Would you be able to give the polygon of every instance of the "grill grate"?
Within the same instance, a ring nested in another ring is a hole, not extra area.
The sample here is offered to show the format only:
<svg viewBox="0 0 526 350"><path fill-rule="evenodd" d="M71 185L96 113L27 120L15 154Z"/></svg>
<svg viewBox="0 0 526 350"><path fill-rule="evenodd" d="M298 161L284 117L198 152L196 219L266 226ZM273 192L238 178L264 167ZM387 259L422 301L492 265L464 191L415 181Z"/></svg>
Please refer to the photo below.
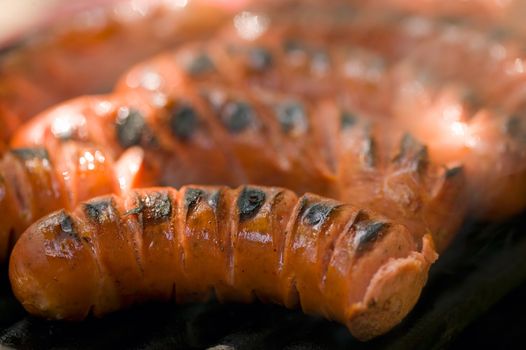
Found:
<svg viewBox="0 0 526 350"><path fill-rule="evenodd" d="M277 306L258 304L247 305L235 304L222 305L215 302L191 305L168 305L149 304L115 314L99 320L91 320L81 323L46 322L27 316L5 288L0 296L0 344L19 349L92 349L108 348L161 349L167 348L188 349L208 348L220 349L437 349L446 347L461 333L459 344L473 342L473 334L477 333L476 324L466 333L462 333L467 326L479 317L501 298L526 280L526 266L523 262L526 251L526 214L502 224L468 224L450 248L432 269L430 280L416 308L402 324L389 334L366 344L357 343L343 326L316 317L306 316L300 312L287 310ZM501 324L499 336L506 336L505 331L514 321L508 318ZM478 334L477 341L484 344ZM515 293L517 300L521 293Z"/></svg>

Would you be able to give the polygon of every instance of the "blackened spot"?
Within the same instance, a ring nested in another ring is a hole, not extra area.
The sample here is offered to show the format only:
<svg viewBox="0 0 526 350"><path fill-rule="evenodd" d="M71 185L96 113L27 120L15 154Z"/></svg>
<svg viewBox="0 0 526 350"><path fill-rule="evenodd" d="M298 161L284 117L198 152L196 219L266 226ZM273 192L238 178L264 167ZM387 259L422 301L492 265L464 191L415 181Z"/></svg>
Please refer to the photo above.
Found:
<svg viewBox="0 0 526 350"><path fill-rule="evenodd" d="M255 118L253 110L248 103L244 102L230 102L226 104L221 112L221 119L223 123L231 133L238 133L246 129L252 122Z"/></svg>
<svg viewBox="0 0 526 350"><path fill-rule="evenodd" d="M155 224L169 220L172 212L172 207L171 200L167 192L152 192L143 196L139 199L142 204L142 208L143 220L144 225L149 224Z"/></svg>
<svg viewBox="0 0 526 350"><path fill-rule="evenodd" d="M184 201L185 206L188 210L189 211L193 210L197 203L202 199L204 195L204 191L200 189L191 188L187 188L185 194Z"/></svg>
<svg viewBox="0 0 526 350"><path fill-rule="evenodd" d="M183 103L184 104L180 104L172 109L169 123L172 133L177 137L182 140L186 140L190 138L197 128L199 123L197 113L191 105Z"/></svg>
<svg viewBox="0 0 526 350"><path fill-rule="evenodd" d="M17 148L19 149L14 149L11 151L15 156L24 161L36 159L47 160L49 160L49 155L46 149L44 148Z"/></svg>
<svg viewBox="0 0 526 350"><path fill-rule="evenodd" d="M463 99L464 103L469 109L471 113L471 116L480 108L483 102L480 97L476 93L476 92L472 90L468 90L468 91L464 93Z"/></svg>
<svg viewBox="0 0 526 350"><path fill-rule="evenodd" d="M67 213L61 212L60 214L59 221L61 232L66 236L70 238L79 239L78 234L74 226L74 224L73 220L70 215L65 214Z"/></svg>
<svg viewBox="0 0 526 350"><path fill-rule="evenodd" d="M311 206L307 208L304 214L302 219L304 223L317 229L321 228L328 218L335 207L330 205L326 203L316 203Z"/></svg>
<svg viewBox="0 0 526 350"><path fill-rule="evenodd" d="M451 178L463 172L463 167L461 166L453 166L455 167L447 168L447 169L445 173L445 177L447 178Z"/></svg>
<svg viewBox="0 0 526 350"><path fill-rule="evenodd" d="M367 166L371 168L375 166L376 162L376 144L372 136L367 136L364 142L362 155L363 157L363 161Z"/></svg>
<svg viewBox="0 0 526 350"><path fill-rule="evenodd" d="M218 191L213 191L212 194L209 195L208 199L208 203L213 210L216 211L219 205L220 197L221 195L220 190L216 190Z"/></svg>
<svg viewBox="0 0 526 350"><path fill-rule="evenodd" d="M300 53L304 53L305 51L304 45L297 40L291 39L289 39L284 42L283 47L284 51L288 54Z"/></svg>
<svg viewBox="0 0 526 350"><path fill-rule="evenodd" d="M263 205L266 198L266 194L262 191L258 189L245 187L241 192L238 198L237 203L239 214L240 220L243 221L253 218L258 212Z"/></svg>
<svg viewBox="0 0 526 350"><path fill-rule="evenodd" d="M123 148L126 148L138 145L141 143L146 126L145 120L143 114L137 110L124 108L119 111L119 114L116 125L116 132L119 143Z"/></svg>
<svg viewBox="0 0 526 350"><path fill-rule="evenodd" d="M504 128L505 132L510 136L515 139L521 139L526 142L526 128L523 127L523 124L520 117L516 115L513 115L507 119Z"/></svg>
<svg viewBox="0 0 526 350"><path fill-rule="evenodd" d="M368 221L357 225L356 233L354 241L357 250L363 250L367 244L371 243L375 241L379 238L381 231L388 225L384 222L372 221Z"/></svg>
<svg viewBox="0 0 526 350"><path fill-rule="evenodd" d="M292 132L294 130L300 130L304 129L307 124L307 120L304 108L300 103L293 101L288 101L278 105L276 112L279 123L280 121L281 127L283 132L288 133Z"/></svg>
<svg viewBox="0 0 526 350"><path fill-rule="evenodd" d="M205 53L201 53L196 57L192 60L189 63L185 68L189 74L194 76L204 74L210 72L214 70L214 65L212 61L209 56Z"/></svg>
<svg viewBox="0 0 526 350"><path fill-rule="evenodd" d="M267 69L272 66L273 60L271 53L265 48L261 47L251 47L248 52L248 66L254 70L261 71Z"/></svg>
<svg viewBox="0 0 526 350"><path fill-rule="evenodd" d="M349 129L347 128L351 128L357 123L357 119L356 116L349 112L345 110L341 112L340 117L340 126L342 130Z"/></svg>
<svg viewBox="0 0 526 350"><path fill-rule="evenodd" d="M116 209L114 205L113 199L109 198L107 199L102 199L89 202L84 205L84 210L88 217L93 220L99 223L99 224L103 224L110 221L115 218Z"/></svg>
<svg viewBox="0 0 526 350"><path fill-rule="evenodd" d="M428 162L428 156L427 147L423 145L413 138L411 134L406 133L401 140L400 145L399 153L393 158L393 162L394 162L400 165L407 165L413 168L413 170L420 171L424 169Z"/></svg>

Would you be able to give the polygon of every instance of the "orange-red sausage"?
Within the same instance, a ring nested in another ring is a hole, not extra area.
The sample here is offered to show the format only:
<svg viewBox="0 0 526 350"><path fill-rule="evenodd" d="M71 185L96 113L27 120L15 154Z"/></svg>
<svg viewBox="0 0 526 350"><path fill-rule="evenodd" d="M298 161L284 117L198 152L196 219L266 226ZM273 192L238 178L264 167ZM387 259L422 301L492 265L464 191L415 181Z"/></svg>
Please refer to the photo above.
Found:
<svg viewBox="0 0 526 350"><path fill-rule="evenodd" d="M188 84L200 86L217 82L247 87L264 100L269 90L314 99L327 98L361 116L396 128L409 131L418 139L426 141L430 159L437 163L458 163L464 166L469 179L467 190L470 194L471 211L481 218L503 218L517 213L526 208L526 117L522 111L525 104L524 74L522 53L516 42L499 39L463 26L409 17L401 25L382 18L371 18L363 23L358 19L342 25L306 24L302 22L292 25L278 16L257 39L245 40L242 31L227 28L220 36L209 42L187 45L144 62L131 69L117 85L117 91L143 89L165 97L185 91Z"/></svg>
<svg viewBox="0 0 526 350"><path fill-rule="evenodd" d="M429 266L436 258L430 238L371 212L332 200L308 194L299 198L292 192L284 189L246 186L233 190L227 188L188 186L178 191L171 188L157 188L132 191L121 196L100 197L81 204L73 211L58 211L38 221L17 242L11 258L10 277L14 292L29 312L50 319L80 320L91 314L98 316L147 300L202 301L215 294L219 300L249 302L255 299L281 304L287 307L300 307L307 313L319 314L345 324L356 337L365 340L383 333L399 322L414 305L426 280Z"/></svg>
<svg viewBox="0 0 526 350"><path fill-rule="evenodd" d="M225 3L195 0L178 4L160 0L156 0L137 2L116 0L106 5L73 15L71 18L56 20L53 25L23 42L21 46L4 55L0 67L0 140L7 140L19 125L51 105L82 94L108 92L117 78L131 65L151 55L189 39L205 36L231 16L232 9Z"/></svg>
<svg viewBox="0 0 526 350"><path fill-rule="evenodd" d="M45 145L52 154L66 139L76 139L98 145L116 160L128 147L141 146L145 153L145 162L151 170L155 183L179 186L193 182L207 184L227 184L233 186L250 183L273 186L284 186L298 193L312 192L371 208L386 216L398 219L412 230L432 232L439 250L443 250L458 228L464 216L465 204L463 188L464 179L462 168L454 164L448 167L428 161L426 146L409 134L405 134L387 121L377 123L361 118L329 99L301 100L292 95L267 93L260 95L224 84L202 83L191 80L181 80L178 91L158 101L156 95L140 90L106 96L80 98L61 105L34 119L17 133L13 141L15 147Z"/></svg>

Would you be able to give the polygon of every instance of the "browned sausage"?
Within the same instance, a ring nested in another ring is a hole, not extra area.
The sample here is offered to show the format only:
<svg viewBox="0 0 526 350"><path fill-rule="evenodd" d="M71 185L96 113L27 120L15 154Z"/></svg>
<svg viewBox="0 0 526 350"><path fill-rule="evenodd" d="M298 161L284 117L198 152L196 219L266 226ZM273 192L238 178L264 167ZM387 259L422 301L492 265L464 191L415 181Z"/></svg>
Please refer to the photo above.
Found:
<svg viewBox="0 0 526 350"><path fill-rule="evenodd" d="M228 4L217 1L205 1L195 0L181 3L156 0L138 2L117 0L113 0L104 5L55 21L51 27L22 41L21 46L4 55L0 64L0 140L6 140L19 125L51 105L82 94L108 92L117 78L132 64L183 41L207 35L232 15Z"/></svg>
<svg viewBox="0 0 526 350"><path fill-rule="evenodd" d="M443 250L458 228L464 216L465 204L463 188L464 179L462 169L457 166L446 167L429 161L425 145L386 122L376 123L357 117L330 100L302 100L290 95L260 95L223 85L191 81L181 81L177 93L167 95L167 99L160 105L155 96L140 90L100 97L80 98L64 104L33 120L14 137L15 147L45 145L51 154L57 153L65 139L76 139L98 145L116 160L128 147L141 146L145 152L145 162L151 170L156 183L178 186L190 183L237 185L251 183L272 186L284 186L298 193L313 192L373 209L388 217L396 218L413 230L433 233L439 250Z"/></svg>
<svg viewBox="0 0 526 350"><path fill-rule="evenodd" d="M203 301L215 294L220 301L250 302L256 299L281 304L287 307L300 307L307 313L319 314L345 324L358 339L366 340L385 332L399 322L414 305L426 280L429 266L436 258L430 237L407 229L403 226L371 212L332 200L308 194L299 198L292 192L284 189L248 186L233 190L222 187L203 187L189 186L181 189L159 188L132 191L120 197L114 196L101 197L81 204L72 212L58 211L38 221L18 241L11 257L10 276L14 292L28 312L51 319L79 320L91 315L99 316L147 300Z"/></svg>

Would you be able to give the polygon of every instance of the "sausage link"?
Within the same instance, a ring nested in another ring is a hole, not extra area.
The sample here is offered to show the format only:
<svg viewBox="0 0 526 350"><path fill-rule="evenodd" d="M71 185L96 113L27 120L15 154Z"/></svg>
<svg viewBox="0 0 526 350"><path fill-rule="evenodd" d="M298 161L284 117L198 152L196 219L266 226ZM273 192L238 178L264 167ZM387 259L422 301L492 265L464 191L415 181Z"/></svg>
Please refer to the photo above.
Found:
<svg viewBox="0 0 526 350"><path fill-rule="evenodd" d="M48 150L44 148L19 148L8 151L0 161L0 210L2 214L0 225L0 262L7 261L8 253L20 235L29 225L50 212L63 208L72 209L81 201L100 195L111 193L118 193L129 188L151 185L155 183L148 168L144 163L144 152L137 148L128 149L115 163L112 156L99 147L86 143L75 141L66 141Z"/></svg>
<svg viewBox="0 0 526 350"><path fill-rule="evenodd" d="M249 183L271 186L284 186L298 193L311 192L368 207L384 215L398 219L412 230L433 233L439 252L445 248L460 224L464 215L466 203L463 199L464 175L461 168L451 165L444 167L429 160L426 146L388 122L376 123L351 113L333 100L323 98L304 100L287 94L255 93L224 85L180 80L179 91L166 94L161 104L157 104L156 95L140 89L112 95L77 99L59 106L36 118L18 132L13 141L15 146L40 144L53 149L62 143L64 138L74 138L97 145L117 159L127 148L139 146L145 150L145 163L151 170L154 183L181 186L191 182L206 184L226 184L232 186ZM451 218L445 221L441 215L446 215ZM71 128L61 128L56 125L66 125ZM450 215L452 208L456 215Z"/></svg>
<svg viewBox="0 0 526 350"><path fill-rule="evenodd" d="M308 194L299 198L291 191L279 188L244 186L234 190L223 187L187 186L178 191L172 188L156 188L131 191L120 196L101 197L82 203L71 212L62 210L49 215L31 226L16 245L11 258L10 276L15 294L29 312L51 319L83 319L91 314L98 316L148 300L174 300L178 302L205 300L214 294L221 300L251 302L256 299L302 309L346 324L356 337L365 340L387 331L402 319L415 303L426 280L429 266L436 258L429 236L409 231L403 226L371 212L332 200Z"/></svg>

